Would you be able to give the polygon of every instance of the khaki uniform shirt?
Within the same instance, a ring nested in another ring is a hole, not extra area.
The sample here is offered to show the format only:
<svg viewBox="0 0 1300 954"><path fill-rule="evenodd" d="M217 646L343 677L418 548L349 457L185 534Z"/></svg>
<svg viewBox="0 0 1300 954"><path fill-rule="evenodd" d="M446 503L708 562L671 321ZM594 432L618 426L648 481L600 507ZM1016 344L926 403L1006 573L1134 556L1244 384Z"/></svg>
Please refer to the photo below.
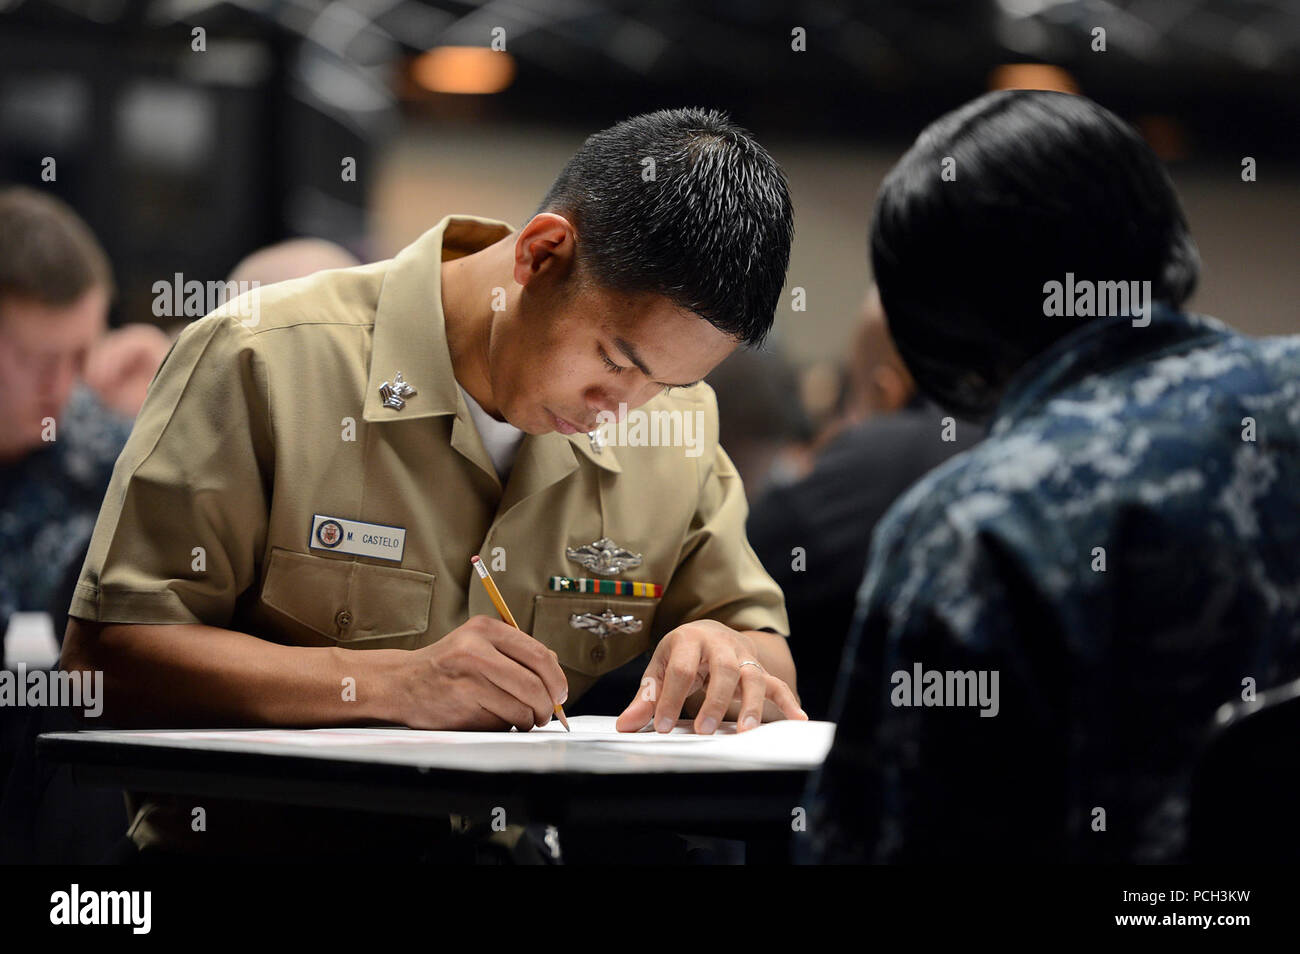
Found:
<svg viewBox="0 0 1300 954"><path fill-rule="evenodd" d="M256 310L239 300L186 327L161 367L114 470L70 610L72 616L104 622L213 625L288 645L415 649L433 643L475 614L496 614L469 561L481 553L521 628L558 653L574 701L601 676L651 648L664 633L690 620L712 618L738 629L789 632L782 593L762 567L745 538L746 503L740 478L718 442L715 396L705 384L657 397L641 410L679 412L705 424L698 455L681 446L593 446L586 434L525 436L503 489L452 374L441 305L440 262L473 253L510 233L508 224L457 215L444 220L391 260L259 288ZM547 584L554 575L661 583L661 598L554 592ZM565 554L604 537L643 558L637 567L603 578ZM640 621L640 630L605 635L573 625L573 615L607 610ZM415 390L401 410L384 405L380 388L398 374ZM136 842L157 841L137 817Z"/></svg>

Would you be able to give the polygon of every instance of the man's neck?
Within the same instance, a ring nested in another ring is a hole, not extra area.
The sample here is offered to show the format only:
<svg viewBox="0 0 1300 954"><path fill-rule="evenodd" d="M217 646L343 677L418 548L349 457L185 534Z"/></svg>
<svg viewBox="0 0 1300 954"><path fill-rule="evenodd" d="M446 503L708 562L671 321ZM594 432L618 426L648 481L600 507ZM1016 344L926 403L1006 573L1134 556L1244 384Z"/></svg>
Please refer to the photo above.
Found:
<svg viewBox="0 0 1300 954"><path fill-rule="evenodd" d="M494 313L492 306L493 288L508 285L497 277L502 268L501 253L502 241L473 254L441 264L441 293L448 347L455 376L458 382L490 416L500 419L500 411L493 397L489 372L489 349ZM503 247L508 252L511 247L507 244Z"/></svg>

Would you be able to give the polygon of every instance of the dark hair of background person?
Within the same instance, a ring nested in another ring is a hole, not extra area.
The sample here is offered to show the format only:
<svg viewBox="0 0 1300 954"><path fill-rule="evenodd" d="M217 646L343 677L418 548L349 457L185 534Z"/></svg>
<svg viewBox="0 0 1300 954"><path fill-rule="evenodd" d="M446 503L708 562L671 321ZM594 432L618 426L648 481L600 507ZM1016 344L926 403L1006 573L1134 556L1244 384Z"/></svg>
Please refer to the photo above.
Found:
<svg viewBox="0 0 1300 954"><path fill-rule="evenodd" d="M776 162L749 134L718 111L690 108L659 111L633 117L589 137L561 172L537 210L569 216L579 234L578 269L599 286L626 293L652 293L694 313L748 346L760 345L773 324L775 308L785 280L793 234L793 215L786 178Z"/></svg>
<svg viewBox="0 0 1300 954"><path fill-rule="evenodd" d="M115 291L111 268L106 254L89 228L71 208L57 198L26 187L0 188L0 303L11 298L19 298L51 306L71 305L93 287L105 288L111 298Z"/></svg>
<svg viewBox="0 0 1300 954"><path fill-rule="evenodd" d="M1200 260L1171 180L1159 160L1134 129L1098 104L1079 96L1045 91L1014 90L988 93L930 124L885 179L877 199L869 240L874 271L895 344L921 390L952 412L977 421L990 415L1008 380L1025 362L1090 318L1049 317L1044 314L1044 284L1073 273L1076 281L1151 281L1152 300L1179 309L1196 285ZM956 179L946 182L942 174L947 159Z"/></svg>

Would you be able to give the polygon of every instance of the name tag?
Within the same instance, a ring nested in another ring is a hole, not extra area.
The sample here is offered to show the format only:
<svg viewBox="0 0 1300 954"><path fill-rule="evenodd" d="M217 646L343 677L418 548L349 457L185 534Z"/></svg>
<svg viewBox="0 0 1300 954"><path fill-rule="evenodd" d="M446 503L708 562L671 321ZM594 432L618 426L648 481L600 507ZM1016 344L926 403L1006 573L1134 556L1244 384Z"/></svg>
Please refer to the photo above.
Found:
<svg viewBox="0 0 1300 954"><path fill-rule="evenodd" d="M359 522L338 517L314 515L308 547L371 557L400 562L404 551L405 528Z"/></svg>

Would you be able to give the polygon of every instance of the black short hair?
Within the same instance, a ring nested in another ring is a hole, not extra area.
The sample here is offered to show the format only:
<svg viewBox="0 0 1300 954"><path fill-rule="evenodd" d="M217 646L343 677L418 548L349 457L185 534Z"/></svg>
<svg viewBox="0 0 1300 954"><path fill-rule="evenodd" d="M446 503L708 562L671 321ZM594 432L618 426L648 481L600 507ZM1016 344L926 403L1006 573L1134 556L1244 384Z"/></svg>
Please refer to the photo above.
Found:
<svg viewBox="0 0 1300 954"><path fill-rule="evenodd" d="M1032 357L1089 318L1045 317L1044 283L1064 280L1067 271L1092 281L1151 281L1151 299L1178 309L1194 289L1200 262L1175 190L1162 164L1133 128L1088 98L1056 92L1018 90L988 93L931 123L887 176L878 195L870 235L872 263L891 334L920 389L950 411L978 420L991 413L1009 377ZM948 182L941 173L946 167L956 176Z"/></svg>
<svg viewBox="0 0 1300 954"><path fill-rule="evenodd" d="M694 313L746 345L759 345L770 329L785 277L793 232L793 216L786 178L777 163L750 135L719 111L691 108L659 111L633 117L589 137L560 173L538 209L568 216L579 232L578 263L597 284L620 292L657 294Z"/></svg>

